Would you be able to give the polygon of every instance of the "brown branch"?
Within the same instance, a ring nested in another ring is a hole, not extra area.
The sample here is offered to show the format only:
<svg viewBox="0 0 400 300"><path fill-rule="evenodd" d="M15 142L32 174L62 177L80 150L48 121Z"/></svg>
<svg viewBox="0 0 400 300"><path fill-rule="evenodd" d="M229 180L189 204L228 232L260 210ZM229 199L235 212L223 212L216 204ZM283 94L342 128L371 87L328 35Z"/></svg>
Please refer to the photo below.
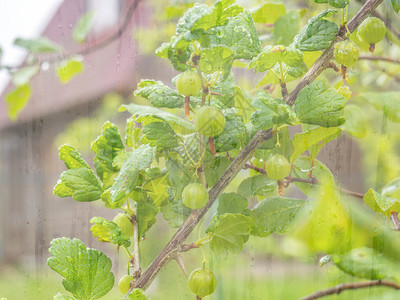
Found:
<svg viewBox="0 0 400 300"><path fill-rule="evenodd" d="M254 166L254 165L247 163L243 166L243 169L252 169L260 173L265 175L266 174L266 170L262 168Z"/></svg>
<svg viewBox="0 0 400 300"><path fill-rule="evenodd" d="M355 197L362 199L364 198L364 194L362 193L360 193L339 188L339 191L345 194Z"/></svg>
<svg viewBox="0 0 400 300"><path fill-rule="evenodd" d="M346 29L342 26L337 37L331 44L323 53L309 70L299 82L294 89L288 96L284 98L287 104L293 105L300 90L312 82L316 77L320 75L322 71L326 69L329 65L329 63L333 56L334 45L340 40L345 38ZM353 32L370 13L375 10L376 7L381 4L383 0L368 0L350 21L348 22L347 27L350 32Z"/></svg>
<svg viewBox="0 0 400 300"><path fill-rule="evenodd" d="M205 207L201 209L192 211L192 212L164 248L153 261L148 268L129 290L127 294L134 288L139 288L146 289L155 278L160 271L174 256L182 244L194 229L222 191L224 190L240 171L260 145L273 136L272 130L259 130L233 161L226 171L213 187L209 190L209 200ZM321 56L303 78L297 85L292 93L287 97L286 101L293 105L299 91L315 79L329 63L332 56L334 41L330 46ZM384 0L369 0L358 12L348 24L349 30L352 31ZM344 37L344 30L340 35Z"/></svg>
<svg viewBox="0 0 400 300"><path fill-rule="evenodd" d="M363 56L359 56L358 60L367 60L380 61L384 61L397 64L400 64L400 60L396 59L388 58L390 57L374 56L370 56L367 55Z"/></svg>
<svg viewBox="0 0 400 300"><path fill-rule="evenodd" d="M193 210L182 226L178 230L168 243L138 280L136 283L135 287L146 289L154 279L160 270L174 257L174 253L179 250L182 244L190 234L214 202L218 196L230 183L261 144L272 137L272 130L259 130L256 134L238 155L233 161L224 174L212 188L209 192L209 201L203 209Z"/></svg>
<svg viewBox="0 0 400 300"><path fill-rule="evenodd" d="M336 294L340 294L342 291L347 290L351 290L363 288L367 288L377 286L385 286L393 288L399 291L400 287L400 286L396 283L384 280L377 280L375 281L371 281L352 283L340 284L336 286L329 288L325 290L321 290L309 295L299 299L300 300L312 300L321 298L329 295Z"/></svg>
<svg viewBox="0 0 400 300"><path fill-rule="evenodd" d="M313 184L319 184L318 180L317 179L313 177L307 179L292 177L290 178L290 182L299 182ZM356 192L343 189L342 189L338 187L337 189L341 192L348 195L363 199L364 195L363 193ZM288 176L285 180L289 180Z"/></svg>
<svg viewBox="0 0 400 300"><path fill-rule="evenodd" d="M134 0L130 6L123 20L121 25L111 35L104 39L92 45L86 47L78 51L71 51L63 54L58 52L53 54L55 55L51 57L41 60L36 61L32 64L23 64L19 66L11 66L1 65L0 68L4 68L10 70L17 70L27 66L41 65L42 63L46 63L53 64L70 58L79 55L84 56L90 54L103 48L110 44L114 41L121 37L127 28L132 17L140 1L141 0Z"/></svg>

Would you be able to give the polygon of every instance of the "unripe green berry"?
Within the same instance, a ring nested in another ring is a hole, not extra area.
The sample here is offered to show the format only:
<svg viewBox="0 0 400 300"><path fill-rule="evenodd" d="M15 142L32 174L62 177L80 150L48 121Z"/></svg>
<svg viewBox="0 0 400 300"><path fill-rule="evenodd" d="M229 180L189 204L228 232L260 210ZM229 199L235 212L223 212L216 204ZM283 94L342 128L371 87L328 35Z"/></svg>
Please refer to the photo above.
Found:
<svg viewBox="0 0 400 300"><path fill-rule="evenodd" d="M129 217L126 213L119 213L114 217L113 222L117 224L123 233L129 236L132 236L134 232L133 227L133 226Z"/></svg>
<svg viewBox="0 0 400 300"><path fill-rule="evenodd" d="M196 72L189 70L187 70L179 75L176 82L176 85L178 92L187 97L192 96L198 93L201 89L201 80L199 76Z"/></svg>
<svg viewBox="0 0 400 300"><path fill-rule="evenodd" d="M204 136L209 137L213 137L221 133L224 129L226 120L222 112L218 109L214 107L210 106L204 106L197 111L195 117L195 126L197 131Z"/></svg>
<svg viewBox="0 0 400 300"><path fill-rule="evenodd" d="M358 59L359 55L359 51L357 45L353 42L350 40L347 40L339 42L335 45L334 52L334 56L336 61L342 65L346 67L350 67L354 65Z"/></svg>
<svg viewBox="0 0 400 300"><path fill-rule="evenodd" d="M202 184L196 183L191 183L185 187L182 193L182 200L184 204L184 205L192 209L198 209L204 207L208 201L209 197L208 191L207 190Z"/></svg>
<svg viewBox="0 0 400 300"><path fill-rule="evenodd" d="M211 294L215 291L217 285L217 281L215 276L212 271L206 268L200 268L195 270L190 274L189 279L189 287L192 292L201 298Z"/></svg>
<svg viewBox="0 0 400 300"><path fill-rule="evenodd" d="M371 45L371 44L375 44L381 41L385 37L386 31L386 27L384 23L381 19L374 17L369 17L362 22L358 29L357 33L361 40Z"/></svg>
<svg viewBox="0 0 400 300"><path fill-rule="evenodd" d="M130 287L130 283L133 279L133 276L131 275L124 275L120 280L118 284L118 287L120 291L124 294L126 294L128 291Z"/></svg>
<svg viewBox="0 0 400 300"><path fill-rule="evenodd" d="M275 180L281 180L286 177L289 173L290 169L290 165L287 159L282 155L278 154L273 154L275 155L270 156L266 164L266 172L268 177Z"/></svg>

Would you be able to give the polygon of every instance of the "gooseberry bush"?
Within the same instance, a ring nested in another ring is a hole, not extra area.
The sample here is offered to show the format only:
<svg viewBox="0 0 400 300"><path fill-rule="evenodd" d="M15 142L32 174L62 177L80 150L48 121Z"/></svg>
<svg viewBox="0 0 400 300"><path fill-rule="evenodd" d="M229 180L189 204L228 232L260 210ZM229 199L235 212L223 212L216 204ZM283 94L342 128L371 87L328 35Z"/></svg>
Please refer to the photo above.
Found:
<svg viewBox="0 0 400 300"><path fill-rule="evenodd" d="M168 83L146 79L141 81L134 93L148 100L152 106L125 103L119 110L130 113L123 136L115 124L106 121L99 136L90 146L94 153L94 171L73 146L67 144L59 147L59 156L67 167L54 188L54 195L71 198L79 202L102 201L106 208L116 211L113 221L100 217L91 218L91 232L98 241L110 243L126 252L126 275L116 280L111 271L111 260L101 251L88 248L78 239L58 238L51 241L49 266L63 277L63 285L72 296L60 293L54 299L98 299L107 294L117 282L123 299L146 299L145 291L165 265L175 259L186 275L184 263L185 252L200 248L204 263L189 274L187 287L198 300L211 294L218 288L217 279L208 265L206 248L218 257L238 255L251 236L266 238L273 234L289 234L308 246L310 252L321 258L321 265L331 262L343 271L356 277L372 280L366 285L354 285L349 288L379 285L399 287L400 273L378 242L372 239L372 231L356 225L350 217L353 213L345 202L355 200L342 197L343 192L329 168L316 158L322 147L346 133L361 139L365 134L365 115L356 104L346 104L352 96L348 71L359 63L361 41L374 46L386 36L384 22L368 16L381 4L382 0L368 0L351 19L348 10L349 1L314 0L325 4L297 34L279 36L279 17L286 15L285 5L278 3L266 3L251 13L231 0L221 0L213 5L197 4L187 10L177 23L175 35L156 50L156 55L167 60L180 74ZM395 229L399 229L399 178L376 190L371 188L362 198L372 211L392 219ZM173 228L178 228L172 238L146 269L140 263L139 243L146 243L145 235L161 217ZM264 75L250 94L236 82L234 68L243 68ZM393 122L399 122L399 99L392 96L372 103ZM260 23L275 23L274 39L261 40L258 31ZM246 176L235 192L223 193L226 187L244 168ZM339 83L335 86L318 76L327 69L332 69ZM191 234L197 226L200 230L197 241ZM393 9L398 13L399 1L392 0ZM324 295L320 294L305 299L315 299ZM301 192L303 197L293 198Z"/></svg>

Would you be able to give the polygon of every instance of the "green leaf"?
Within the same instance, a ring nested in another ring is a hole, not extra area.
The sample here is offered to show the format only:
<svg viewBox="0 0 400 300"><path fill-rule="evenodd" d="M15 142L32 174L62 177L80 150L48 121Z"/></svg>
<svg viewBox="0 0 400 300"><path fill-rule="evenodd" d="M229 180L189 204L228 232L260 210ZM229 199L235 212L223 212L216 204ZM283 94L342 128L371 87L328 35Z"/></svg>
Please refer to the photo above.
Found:
<svg viewBox="0 0 400 300"><path fill-rule="evenodd" d="M73 300L75 299L71 297L60 292L55 295L53 300Z"/></svg>
<svg viewBox="0 0 400 300"><path fill-rule="evenodd" d="M293 166L292 173L292 177L300 178L306 180L310 180L309 176L311 169L313 177L317 178L321 182L325 182L334 183L334 178L328 167L323 164L323 163L316 159L312 160L311 157L303 156L298 158L295 162ZM309 183L299 182L294 182L297 187L306 195L309 197L314 196L315 192L319 191L318 185L313 184Z"/></svg>
<svg viewBox="0 0 400 300"><path fill-rule="evenodd" d="M33 76L37 74L40 68L36 65L37 66L29 66L21 69L15 73L13 74L12 79L14 85L17 86L22 86L29 83L29 82Z"/></svg>
<svg viewBox="0 0 400 300"><path fill-rule="evenodd" d="M217 255L224 255L235 254L239 253L242 249L244 244L244 237L250 233L251 227L251 219L245 215L239 214L235 214L227 213L220 216L215 226L213 226L211 233L212 234L211 247L212 251Z"/></svg>
<svg viewBox="0 0 400 300"><path fill-rule="evenodd" d="M236 116L235 114L229 114L225 116L226 121L225 126L222 132L214 138L214 142L215 146L217 152L221 152L228 151L239 148L243 143L242 143L247 135L246 130L241 118Z"/></svg>
<svg viewBox="0 0 400 300"><path fill-rule="evenodd" d="M167 204L161 207L160 210L164 219L168 221L169 227L176 228L180 227L190 214L192 210L185 206L182 201L178 196L173 194L173 189L169 189L169 195L168 199Z"/></svg>
<svg viewBox="0 0 400 300"><path fill-rule="evenodd" d="M250 120L251 114L256 110L253 106L252 104L252 100L248 96L240 87L236 86L234 89L234 99L235 107L238 111L237 115L243 119L244 124L248 123Z"/></svg>
<svg viewBox="0 0 400 300"><path fill-rule="evenodd" d="M133 191L137 184L139 177L139 171L149 167L154 159L154 148L148 145L142 145L132 152L130 154L123 164L118 175L113 184L110 190L111 203L119 202L123 198Z"/></svg>
<svg viewBox="0 0 400 300"><path fill-rule="evenodd" d="M102 134L91 144L91 148L96 154L94 159L94 163L96 168L96 172L103 182L104 187L108 187L112 185L113 176L112 176L115 171L119 170L113 166L114 159L117 157L118 152L124 149L123 143L118 129L115 125L108 121L103 125Z"/></svg>
<svg viewBox="0 0 400 300"><path fill-rule="evenodd" d="M350 104L345 106L344 111L345 122L342 126L343 130L358 138L363 138L366 136L367 130L367 126L366 117L364 112L359 106Z"/></svg>
<svg viewBox="0 0 400 300"><path fill-rule="evenodd" d="M370 248L363 247L361 248L357 248L352 250L348 253L344 255L333 255L332 258L337 267L343 271L356 277L368 279L373 280L380 280L389 277L391 277L392 273L393 263L378 254L375 250Z"/></svg>
<svg viewBox="0 0 400 300"><path fill-rule="evenodd" d="M172 186L178 189L182 189L188 184L191 182L194 170L185 164L182 164L183 161L179 157L172 159L171 157L167 159L166 164L167 170L168 168L170 183L171 181Z"/></svg>
<svg viewBox="0 0 400 300"><path fill-rule="evenodd" d="M129 236L122 232L118 225L115 223L106 219L99 217L93 217L89 222L95 224L91 226L90 232L91 231L94 237L97 237L97 240L101 242L110 242L119 246L129 247L131 243Z"/></svg>
<svg viewBox="0 0 400 300"><path fill-rule="evenodd" d="M266 3L253 12L252 15L253 18L255 23L275 23L279 17L285 14L286 14L286 9L284 5L285 4L277 3Z"/></svg>
<svg viewBox="0 0 400 300"><path fill-rule="evenodd" d="M15 121L17 118L19 114L26 106L31 96L31 88L29 84L24 84L26 85L19 86L12 91L6 95L6 104L8 112L8 114L11 120Z"/></svg>
<svg viewBox="0 0 400 300"><path fill-rule="evenodd" d="M373 210L377 212L381 213L388 217L390 216L392 212L400 212L400 201L397 199L388 197L381 194L375 191L372 188L368 190L368 192L364 195L363 199L366 204Z"/></svg>
<svg viewBox="0 0 400 300"><path fill-rule="evenodd" d="M79 18L74 28L72 35L73 38L76 42L81 43L85 41L92 27L94 18L94 13L93 11L89 11Z"/></svg>
<svg viewBox="0 0 400 300"><path fill-rule="evenodd" d="M143 290L139 288L135 288L137 289L134 289L129 293L128 298L130 300L145 300L148 298L145 295Z"/></svg>
<svg viewBox="0 0 400 300"><path fill-rule="evenodd" d="M325 10L315 17L311 18L307 24L294 39L293 46L303 51L314 51L323 50L329 47L332 41L336 38L338 31L338 27L336 23L326 20L321 18L327 17L338 12L332 9L330 10Z"/></svg>
<svg viewBox="0 0 400 300"><path fill-rule="evenodd" d="M142 131L145 136L146 137L141 139L142 143L148 142L150 146L155 147L159 150L167 149L177 147L179 144L179 138L167 122L153 122L148 124L143 127Z"/></svg>
<svg viewBox="0 0 400 300"><path fill-rule="evenodd" d="M296 49L287 48L283 45L271 46L269 45L264 48L262 52L249 63L248 68L254 68L256 72L263 72L272 68L278 63L284 63L291 67L296 67L300 66L304 64L303 57L303 53Z"/></svg>
<svg viewBox="0 0 400 300"><path fill-rule="evenodd" d="M184 97L178 92L164 85L161 81L147 80L142 80L139 84L137 89L134 93L135 97L139 95L146 99L150 100L152 105L155 107L170 108L182 108L184 103Z"/></svg>
<svg viewBox="0 0 400 300"><path fill-rule="evenodd" d="M338 128L331 128L317 127L310 130L296 134L295 135L292 142L294 150L290 158L290 162L292 163L303 153L307 150L311 148L312 146L317 145L322 141L326 142L331 140L335 138L340 134L341 130Z"/></svg>
<svg viewBox="0 0 400 300"><path fill-rule="evenodd" d="M234 0L222 0L215 3L211 8L205 5L201 5L197 4L187 11L183 17L179 20L177 25L176 32L182 34L186 33L188 31L194 32L200 30L204 32L214 27L219 26L226 25L230 17L234 17L243 11L242 7L236 5L232 5L234 2Z"/></svg>
<svg viewBox="0 0 400 300"><path fill-rule="evenodd" d="M59 158L64 161L65 164L68 169L82 168L86 168L90 169L90 167L87 163L82 157L80 153L72 146L67 144L66 144L64 145L63 145L58 149L59 153Z"/></svg>
<svg viewBox="0 0 400 300"><path fill-rule="evenodd" d="M225 78L230 72L234 58L234 51L227 47L223 46L214 46L216 47L202 49L201 56L199 63L199 65L202 71L207 74L211 74L218 71L222 72Z"/></svg>
<svg viewBox="0 0 400 300"><path fill-rule="evenodd" d="M120 107L119 111L124 111L126 110L133 115L139 117L152 116L168 122L174 130L178 133L184 134L196 132L196 130L193 124L179 117L156 108L145 106L133 104L127 104Z"/></svg>
<svg viewBox="0 0 400 300"><path fill-rule="evenodd" d="M329 5L330 5L336 8L344 8L349 4L349 0L330 0L328 1Z"/></svg>
<svg viewBox="0 0 400 300"><path fill-rule="evenodd" d="M188 61L191 55L190 42L186 41L182 35L178 36L172 36L169 43L163 43L160 47L156 49L156 55L162 58L169 59L174 68L178 71L184 72L187 68L186 62Z"/></svg>
<svg viewBox="0 0 400 300"><path fill-rule="evenodd" d="M147 182L143 187L146 191L146 192L150 197L153 201L156 206L159 207L163 204L164 204L168 197L169 196L168 191L169 187L168 180L168 174L165 174L165 175L154 179Z"/></svg>
<svg viewBox="0 0 400 300"><path fill-rule="evenodd" d="M102 196L103 190L100 185L97 178L94 173L91 169L84 167L66 170L62 173L58 181L56 186L54 187L53 194L62 197L67 197L72 196L74 200L82 202L89 202L97 200Z"/></svg>
<svg viewBox="0 0 400 300"><path fill-rule="evenodd" d="M237 192L241 195L247 198L253 196L267 196L273 194L277 189L277 182L264 175L256 175L251 177L250 177L243 180L238 187Z"/></svg>
<svg viewBox="0 0 400 300"><path fill-rule="evenodd" d="M393 92L370 92L362 93L359 95L378 110L383 110L388 119L394 122L400 123L400 92L391 91Z"/></svg>
<svg viewBox="0 0 400 300"><path fill-rule="evenodd" d="M248 204L248 200L244 197L237 193L231 192L229 193L223 193L219 195L218 200L218 206L217 211L218 215L222 215L226 213L230 213L234 214L237 213L241 213L247 208Z"/></svg>
<svg viewBox="0 0 400 300"><path fill-rule="evenodd" d="M67 83L71 80L77 75L84 71L84 66L82 62L82 61L75 58L67 60L66 60L61 63L57 66L56 72L59 79L62 84L66 84Z"/></svg>
<svg viewBox="0 0 400 300"><path fill-rule="evenodd" d="M334 89L330 88L329 84L323 81L315 81L300 91L295 102L294 109L300 121L303 123L318 125L324 127L332 127L341 125L345 122L343 109L345 108L346 99Z"/></svg>
<svg viewBox="0 0 400 300"><path fill-rule="evenodd" d="M381 102L383 98L384 100L384 106L383 110L388 119L394 122L400 123L400 92L392 92L390 93L381 93L380 98L381 96Z"/></svg>
<svg viewBox="0 0 400 300"><path fill-rule="evenodd" d="M258 236L265 237L273 233L284 233L292 226L296 219L297 215L308 202L305 200L280 197L271 197L263 200L254 207L251 213L251 217L253 224L252 234Z"/></svg>
<svg viewBox="0 0 400 300"><path fill-rule="evenodd" d="M104 191L105 192L101 195L101 199L104 203L106 208L115 209L122 207L127 200L128 200L131 195L132 197L132 193L129 194L123 197L122 197L116 201L113 201L111 198L111 194L110 189L108 189Z"/></svg>
<svg viewBox="0 0 400 300"><path fill-rule="evenodd" d="M136 127L136 119L134 116L127 119L125 129L125 142L128 147L135 148L137 147L137 144L140 140L141 127Z"/></svg>
<svg viewBox="0 0 400 300"><path fill-rule="evenodd" d="M391 2L393 9L396 13L399 13L400 9L400 0L391 0Z"/></svg>
<svg viewBox="0 0 400 300"><path fill-rule="evenodd" d="M61 46L57 44L45 37L39 37L41 38L33 39L26 39L18 38L14 40L14 45L24 48L29 51L33 53L38 53L57 52L63 50L62 46Z"/></svg>
<svg viewBox="0 0 400 300"><path fill-rule="evenodd" d="M289 124L293 125L297 123L297 118L291 107L286 104L283 100L279 99L275 99L266 91L259 91L253 98L253 106L259 109L251 115L251 121L257 129L261 129L266 130L271 128L275 125Z"/></svg>
<svg viewBox="0 0 400 300"><path fill-rule="evenodd" d="M285 14L278 18L274 25L274 32L273 36L274 40L274 44L287 45L291 44L294 38L299 30L300 16L299 11L295 10L296 11L291 11Z"/></svg>
<svg viewBox="0 0 400 300"><path fill-rule="evenodd" d="M398 177L390 182L382 188L382 195L392 197L398 198L397 192L400 191L400 177Z"/></svg>
<svg viewBox="0 0 400 300"><path fill-rule="evenodd" d="M137 202L136 219L137 217L139 235L139 239L142 239L147 231L156 223L156 216L160 210L152 203L150 199L149 201Z"/></svg>
<svg viewBox="0 0 400 300"><path fill-rule="evenodd" d="M230 19L227 25L219 29L218 32L210 32L215 35L210 36L212 46L213 45L217 46L219 45L228 47L235 52L235 59L251 59L261 51L257 31L250 13L248 11L244 11L237 16L230 18Z"/></svg>
<svg viewBox="0 0 400 300"><path fill-rule="evenodd" d="M220 178L226 170L231 163L231 161L228 157L224 156L216 156L210 155L205 157L203 161L204 167L204 171L206 179L206 181L209 187L211 187L215 185L215 184Z"/></svg>
<svg viewBox="0 0 400 300"><path fill-rule="evenodd" d="M86 247L79 239L58 238L52 240L49 251L52 256L47 261L48 266L59 274L64 278L62 283L65 289L73 294L73 296L79 300L87 300L98 299L104 296L112 289L115 280L111 270L111 260L104 254L100 251Z"/></svg>

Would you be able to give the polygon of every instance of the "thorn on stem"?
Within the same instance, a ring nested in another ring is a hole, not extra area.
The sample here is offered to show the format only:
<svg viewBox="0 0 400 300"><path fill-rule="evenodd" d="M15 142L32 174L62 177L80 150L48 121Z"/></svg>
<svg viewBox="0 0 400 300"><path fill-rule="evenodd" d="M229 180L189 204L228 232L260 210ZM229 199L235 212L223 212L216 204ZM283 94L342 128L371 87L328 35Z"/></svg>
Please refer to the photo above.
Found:
<svg viewBox="0 0 400 300"><path fill-rule="evenodd" d="M179 266L183 272L186 277L187 277L187 272L182 258L180 254L177 254L175 258L175 259L177 262Z"/></svg>

